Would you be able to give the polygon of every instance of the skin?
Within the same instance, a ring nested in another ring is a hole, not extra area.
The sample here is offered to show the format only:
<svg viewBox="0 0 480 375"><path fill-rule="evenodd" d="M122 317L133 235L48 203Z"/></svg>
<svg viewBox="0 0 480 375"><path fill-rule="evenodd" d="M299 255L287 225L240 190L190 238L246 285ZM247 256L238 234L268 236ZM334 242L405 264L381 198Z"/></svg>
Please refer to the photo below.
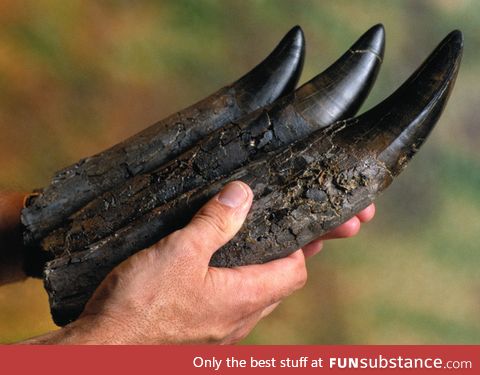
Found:
<svg viewBox="0 0 480 375"><path fill-rule="evenodd" d="M373 218L376 208L372 205L328 234L314 241L287 257L259 265L252 265L228 269L209 267L208 263L212 254L232 238L240 228L251 206L253 195L249 187L241 182L233 182L227 185L200 210L186 227L173 233L156 244L135 254L115 268L106 278L95 292L79 319L63 328L23 342L27 344L170 344L201 343L232 344L246 337L258 322L273 311L282 300L305 285L307 278L305 259L314 255L322 249L324 240L351 237L358 233L362 222L367 222ZM20 238L20 212L25 194L0 192L0 284L22 280L26 277L21 270L22 258L22 248Z"/></svg>

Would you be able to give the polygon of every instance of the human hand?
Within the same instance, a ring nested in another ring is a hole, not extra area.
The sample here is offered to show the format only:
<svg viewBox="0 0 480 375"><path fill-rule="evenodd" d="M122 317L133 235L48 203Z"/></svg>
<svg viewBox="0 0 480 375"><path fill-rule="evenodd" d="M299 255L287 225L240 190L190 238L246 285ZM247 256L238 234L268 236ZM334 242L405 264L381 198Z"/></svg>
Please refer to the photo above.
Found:
<svg viewBox="0 0 480 375"><path fill-rule="evenodd" d="M316 254L322 250L325 239L326 240L345 238L352 237L356 235L360 231L361 227L361 223L366 223L373 219L375 212L375 206L373 203L360 212L355 216L339 226L330 232L318 238L306 245L302 249L304 253L306 258L310 257Z"/></svg>
<svg viewBox="0 0 480 375"><path fill-rule="evenodd" d="M261 319L272 311L280 301L305 284L307 278L304 252L300 250L285 258L276 260L260 265L251 265L230 269L209 267L208 263L212 254L233 237L240 228L249 210L252 200L252 193L248 186L240 182L235 182L228 185L202 208L186 227L173 233L153 246L134 255L114 269L101 284L87 305L79 319L58 332L49 342L81 343L234 343L245 337ZM358 231L361 221L366 221L374 215L371 207L323 238L336 238L354 235ZM306 246L304 250L308 256L319 251L321 238Z"/></svg>

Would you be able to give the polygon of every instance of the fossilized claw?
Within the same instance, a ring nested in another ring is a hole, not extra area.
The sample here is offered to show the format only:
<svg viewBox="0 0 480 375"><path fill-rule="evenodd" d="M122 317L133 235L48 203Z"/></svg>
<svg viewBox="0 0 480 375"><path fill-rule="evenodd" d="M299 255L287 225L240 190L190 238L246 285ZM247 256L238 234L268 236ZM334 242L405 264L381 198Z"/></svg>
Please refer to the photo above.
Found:
<svg viewBox="0 0 480 375"><path fill-rule="evenodd" d="M326 70L291 94L277 101L269 107L253 113L235 123L229 124L205 137L194 146L170 162L149 173L134 177L125 183L101 195L71 216L64 225L47 236L42 242L43 249L56 255L78 251L110 234L154 208L171 200L185 192L205 185L260 157L268 152L277 150L309 135L313 132L349 115L356 112L372 87L380 67L384 49L384 30L380 24L369 30L342 56Z"/></svg>
<svg viewBox="0 0 480 375"><path fill-rule="evenodd" d="M385 33L383 25L379 24L372 27L359 38L350 48L347 52L319 76L297 91L294 107L304 118L317 124L329 125L338 120L354 116L360 108L373 86L383 59L385 44Z"/></svg>
<svg viewBox="0 0 480 375"><path fill-rule="evenodd" d="M357 145L360 150L366 148L378 153L378 160L384 163L393 175L397 175L408 161L423 143L441 115L456 79L461 60L463 48L463 37L461 31L453 31L444 39L428 58L402 86L393 94L373 109L358 117L355 121L355 125L341 132L341 137L348 143Z"/></svg>
<svg viewBox="0 0 480 375"><path fill-rule="evenodd" d="M382 25L376 25L368 31L339 59L328 69L298 89L295 93L278 100L267 109L259 111L202 139L196 146L151 174L134 178L125 186L107 193L98 202L94 201L76 214L71 228L65 228L68 232L53 233L43 241L44 248L54 252L58 249L66 254L49 263L45 271L45 285L50 294L52 314L57 324L63 324L77 317L91 293L112 267L148 243L152 243L172 229L185 224L191 214L212 190L208 185L216 178L229 174L232 170L300 139L307 137L314 131L325 127L333 121L343 118L356 112L368 94L378 72L384 48L384 31ZM131 224L98 241L117 225L125 225L126 221ZM147 213L142 211L145 207L149 209L170 200L167 205L162 205ZM113 200L117 207L108 204L108 210L102 211L102 205ZM196 198L191 205L185 197L193 194ZM203 189L207 193L202 196L194 195ZM99 222L108 216L104 226ZM195 189L189 193L180 194L191 189ZM112 245L113 251L105 250ZM128 199L123 204L122 196ZM134 196L138 188L140 195ZM82 290L76 289L80 284Z"/></svg>
<svg viewBox="0 0 480 375"><path fill-rule="evenodd" d="M273 163L263 160L213 187L218 190L221 185L231 180L240 179L250 184L255 192L256 199L244 227L234 239L213 255L211 265L228 267L263 262L285 256L339 225L370 204L392 181L401 171L423 143L437 121L444 108L457 76L463 49L463 37L459 31L454 31L447 36L409 79L392 95L374 108L358 117L336 123L324 131L318 131L306 141L301 141L277 156Z"/></svg>
<svg viewBox="0 0 480 375"><path fill-rule="evenodd" d="M100 194L136 175L147 172L180 154L204 136L228 123L270 103L277 98L294 89L302 70L304 55L304 38L302 30L298 26L290 30L270 55L250 72L231 85L221 89L207 98L157 123L137 134L105 151L82 160L56 174L49 185L37 196L32 198L22 212L22 221L26 228L25 235L26 242L30 244L41 238L64 221L72 213Z"/></svg>
<svg viewBox="0 0 480 375"><path fill-rule="evenodd" d="M64 324L78 316L91 293L112 267L132 254L187 223L196 211L228 182L239 179L249 184L255 193L254 203L243 227L231 241L214 254L210 262L212 266L230 267L263 262L285 256L340 224L371 203L391 182L421 145L441 114L458 72L463 45L461 33L456 31L450 34L434 51L422 66L391 96L371 110L356 118L338 122L325 129L318 130L308 137L280 151L272 152L238 169L227 177L185 193L151 211L114 234L91 245L86 250L56 259L48 263L45 272L45 285L49 294L53 317L58 324ZM312 128L319 125L313 116L304 118ZM293 113L305 113L310 107L294 108ZM271 117L281 122L285 116Z"/></svg>

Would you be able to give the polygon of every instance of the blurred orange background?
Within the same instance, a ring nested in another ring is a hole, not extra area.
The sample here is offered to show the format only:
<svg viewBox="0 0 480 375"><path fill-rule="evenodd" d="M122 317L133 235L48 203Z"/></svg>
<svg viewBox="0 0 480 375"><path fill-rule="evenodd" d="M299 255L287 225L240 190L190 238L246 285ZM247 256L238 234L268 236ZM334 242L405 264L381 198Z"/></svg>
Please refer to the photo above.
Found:
<svg viewBox="0 0 480 375"><path fill-rule="evenodd" d="M387 43L384 63L376 85L363 111L383 99L404 81L448 32L457 27L465 33L465 53L457 84L444 114L429 140L407 169L377 202L378 212L375 220L355 238L327 243L323 252L309 263L309 281L304 289L286 301L254 330L247 343L284 343L297 344L480 343L480 153L480 129L478 118L480 83L480 4L472 0L406 1L185 1L26 1L0 0L0 189L27 191L46 185L55 171L84 157L100 151L235 80L263 59L293 25L300 24L306 35L307 53L302 83L319 73L339 56L365 31L375 23L382 22L386 27ZM13 342L54 329L49 313L47 296L39 279L0 287L0 342Z"/></svg>

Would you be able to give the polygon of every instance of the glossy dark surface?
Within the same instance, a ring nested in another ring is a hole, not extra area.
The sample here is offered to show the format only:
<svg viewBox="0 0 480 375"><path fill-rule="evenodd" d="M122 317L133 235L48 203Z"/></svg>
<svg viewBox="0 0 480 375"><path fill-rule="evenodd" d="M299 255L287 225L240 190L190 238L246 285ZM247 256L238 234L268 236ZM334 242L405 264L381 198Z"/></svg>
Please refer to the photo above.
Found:
<svg viewBox="0 0 480 375"><path fill-rule="evenodd" d="M288 33L269 56L249 73L233 84L218 91L207 98L157 123L109 149L94 156L81 160L77 163L64 169L56 174L49 185L37 196L32 197L22 213L22 221L26 228L25 237L28 244L34 243L60 224L72 213L103 192L138 174L145 173L172 159L206 135L230 122L235 121L254 110L263 107L287 92L293 90L302 70L304 50L304 38L301 30L297 25Z"/></svg>
<svg viewBox="0 0 480 375"><path fill-rule="evenodd" d="M276 101L268 110L259 112L255 117L223 129L217 139L215 134L206 137L196 146L171 162L179 165L164 176L176 177L182 184L176 184L173 177L166 184L159 199L160 204L167 191L177 191L177 186L184 189L185 181L198 175L197 171L202 171L198 178L201 182L206 176L210 176L208 183L198 186L191 186L191 189L210 191L209 184L216 178L226 174L228 168L231 172L234 167L242 167L238 162L252 161L251 155L257 158L301 139L307 138L315 131L323 129L333 121L341 119L357 111L370 90L378 72L384 47L384 30L380 24L369 30L339 59L325 71L301 87L294 93ZM149 193L139 199L137 204L130 204L135 200L127 193L138 189L125 187L127 201L115 208L109 203L109 211L114 213L108 221L108 226L100 223L110 212L101 212L104 199L92 209L99 215L93 215L88 223L80 220L71 233L53 233L49 240L65 252L46 268L46 286L52 297L51 303L52 313L56 322L62 324L71 320L80 312L88 296L112 267L131 254L158 240L162 236L179 225L179 217L172 221L158 218L158 211L165 212L165 205L145 213L135 221L127 220L128 225L99 241L99 235L107 235L109 230L126 211L129 217L137 213L144 205L148 206L157 192L148 190L144 187L139 191ZM182 208L183 219L188 220L201 198L195 203ZM90 254L79 263L70 263L69 259L81 257L86 253ZM123 203L116 193L114 203ZM69 253L84 249L88 250L77 252L78 256ZM152 187L161 187L163 183L155 183ZM65 238L69 238L70 246L66 246ZM171 197L174 207L177 197ZM181 201L183 189L177 196ZM57 266L69 263L70 267ZM98 228L92 232L87 228ZM81 245L75 249L75 243ZM196 163L195 168L188 170ZM70 241L76 238L80 241Z"/></svg>
<svg viewBox="0 0 480 375"><path fill-rule="evenodd" d="M303 67L305 52L305 42L303 32L299 26L294 26L285 36L279 44L265 60L240 79L234 85L238 104L243 108L246 113L253 111L270 103L282 96L294 90L299 79Z"/></svg>
<svg viewBox="0 0 480 375"><path fill-rule="evenodd" d="M463 37L461 31L453 31L443 40L425 61L400 88L378 105L352 121L352 126L348 126L343 131L338 133L339 140L343 139L345 143L355 144L358 150L373 151L378 155L378 159L386 165L392 174L397 175L403 167L423 143L441 115L450 94L453 88L460 64L463 50Z"/></svg>
<svg viewBox="0 0 480 375"><path fill-rule="evenodd" d="M348 118L354 116L360 108L372 88L382 62L385 48L385 33L383 25L379 24L369 29L353 44L347 52L343 55L322 74L318 76L297 90L294 104L295 110L299 113L308 121L318 124L329 125L341 118Z"/></svg>
<svg viewBox="0 0 480 375"><path fill-rule="evenodd" d="M261 263L285 256L338 226L369 205L393 180L403 169L422 144L435 125L444 108L452 89L459 69L463 47L463 40L461 32L455 31L446 37L414 74L391 96L368 112L356 118L334 124L325 130L316 132L306 141L300 141L271 161L266 160L242 170L242 175L232 176L248 183L253 188L256 199L244 225L238 234L212 257L211 266L231 267L255 263ZM190 203L195 200L190 197Z"/></svg>
<svg viewBox="0 0 480 375"><path fill-rule="evenodd" d="M213 255L210 266L232 267L269 261L287 255L344 222L371 203L393 180L423 143L438 119L446 103L458 72L463 46L462 34L455 31L444 40L414 74L391 96L368 112L356 118L338 122L325 129L321 129L281 151L267 155L237 170L232 174L211 184L186 193L155 209L111 236L91 245L87 250L58 258L46 265L45 284L50 297L52 313L57 323L64 324L76 318L96 286L115 264L186 224L197 209L231 180L242 180L251 186L255 195L255 200L243 227L232 240Z"/></svg>
<svg viewBox="0 0 480 375"><path fill-rule="evenodd" d="M241 167L269 152L273 152L302 139L330 124L326 122L345 119L347 115L358 109L372 86L381 64L379 56L383 55L384 35L383 26L375 26L365 33L346 53L327 69L290 95L278 100L269 107L251 114L235 123L227 125L204 137L194 146L170 162L147 174L143 174L132 178L122 185L110 190L93 200L69 217L65 224L42 239L42 249L58 256L82 250L97 241L109 235L155 208L190 190L212 183L215 179L227 176L237 168ZM316 122L309 120L308 116L315 116ZM297 106L303 108L302 112L298 111Z"/></svg>
<svg viewBox="0 0 480 375"><path fill-rule="evenodd" d="M385 43L385 33L382 25L376 25L363 34L344 54L324 71L300 87L293 93L273 103L267 114L274 136L285 143L290 143L308 136L315 131L328 126L337 121L348 118L355 114L363 103L373 86L382 62Z"/></svg>

